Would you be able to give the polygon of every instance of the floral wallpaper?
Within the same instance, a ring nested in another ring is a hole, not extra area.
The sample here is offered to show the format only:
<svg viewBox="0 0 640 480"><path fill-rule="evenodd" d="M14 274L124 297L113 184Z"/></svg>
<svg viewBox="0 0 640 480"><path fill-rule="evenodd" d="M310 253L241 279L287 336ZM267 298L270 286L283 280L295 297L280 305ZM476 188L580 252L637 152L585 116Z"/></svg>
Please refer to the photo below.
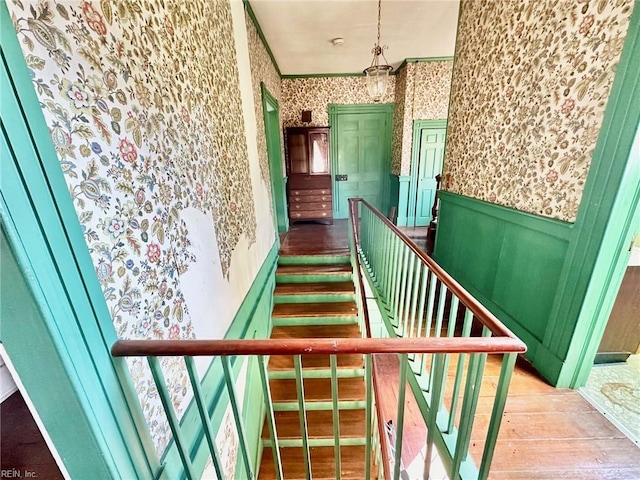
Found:
<svg viewBox="0 0 640 480"><path fill-rule="evenodd" d="M528 212L571 222L575 220L629 21L634 0L569 1L559 0L482 2L462 1L452 88L452 97L445 162L445 188L449 191Z"/></svg>
<svg viewBox="0 0 640 480"><path fill-rule="evenodd" d="M260 160L260 166L261 176L265 184L269 186L268 191L271 196L269 161L268 163L267 147L262 102L262 95L261 84L263 81L269 93L280 103L281 96L281 79L263 43L258 34L258 32L250 17L246 15L246 23L252 80L255 109L257 125L257 136L258 152ZM280 130L282 133L282 123L280 123ZM281 158L284 158L284 151Z"/></svg>
<svg viewBox="0 0 640 480"><path fill-rule="evenodd" d="M282 90L281 115L284 127L297 126L329 126L328 113L328 104L367 104L371 102L367 92L364 76L359 77L322 77L300 78L282 78ZM393 103L395 99L395 76L391 76L386 94L382 99L381 103ZM312 123L301 123L301 110L312 110Z"/></svg>
<svg viewBox="0 0 640 480"><path fill-rule="evenodd" d="M256 222L250 178L230 6L227 1L142 0L138 1L85 1L11 0L8 4L32 79L88 245L119 338L194 338L194 327L180 279L197 259L193 237L183 217L184 209L195 209L213 219L221 273L228 280L232 254L242 235L251 246L256 240ZM149 372L144 362L135 359L129 366L157 450L162 453L171 435ZM180 416L191 394L182 360L169 358L161 362L177 412Z"/></svg>
<svg viewBox="0 0 640 480"><path fill-rule="evenodd" d="M447 119L448 113L452 69L453 65L453 60L418 62L407 63L397 74L395 98L396 96L396 109L394 117L394 133L392 153L392 173L399 175L410 175L411 162L413 127L413 120Z"/></svg>

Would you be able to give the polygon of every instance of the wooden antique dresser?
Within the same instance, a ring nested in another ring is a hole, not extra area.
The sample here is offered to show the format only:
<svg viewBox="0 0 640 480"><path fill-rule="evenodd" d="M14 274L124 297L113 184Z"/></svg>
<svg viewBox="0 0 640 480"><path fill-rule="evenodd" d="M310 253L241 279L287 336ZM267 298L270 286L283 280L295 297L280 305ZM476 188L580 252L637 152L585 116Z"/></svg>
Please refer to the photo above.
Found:
<svg viewBox="0 0 640 480"><path fill-rule="evenodd" d="M324 220L333 223L332 206L332 197L329 152L329 127L288 127L286 131L286 165L288 178L287 187L290 223L305 220Z"/></svg>

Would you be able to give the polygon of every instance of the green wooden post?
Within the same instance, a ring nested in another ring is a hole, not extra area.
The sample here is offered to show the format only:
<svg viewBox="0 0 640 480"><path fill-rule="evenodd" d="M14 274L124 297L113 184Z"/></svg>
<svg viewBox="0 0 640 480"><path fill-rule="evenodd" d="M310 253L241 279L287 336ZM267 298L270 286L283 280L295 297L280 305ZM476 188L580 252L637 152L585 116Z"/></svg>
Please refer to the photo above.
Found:
<svg viewBox="0 0 640 480"><path fill-rule="evenodd" d="M228 392L233 414L238 434L240 447L245 467L245 472L248 479L253 480L254 478L253 468L251 464L245 430L240 410L238 404L236 392L231 370L230 361L228 356L222 356L222 362L225 380Z"/></svg>
<svg viewBox="0 0 640 480"><path fill-rule="evenodd" d="M417 258L409 248L407 249L408 262L407 260L406 282L402 291L404 292L404 299L401 306L401 313L399 325L400 331L400 336L404 337L407 336L406 334L410 305L414 289L413 285L414 277L414 267L416 267L416 262Z"/></svg>
<svg viewBox="0 0 640 480"><path fill-rule="evenodd" d="M433 317L435 298L436 288L438 281L437 277L435 273L431 272L430 277L429 287L429 291L426 315L425 338L431 336L431 328ZM422 372L425 368L424 362L426 354L421 354L421 360L420 371Z"/></svg>
<svg viewBox="0 0 640 480"><path fill-rule="evenodd" d="M338 401L337 361L337 355L330 355L331 379L333 417L334 450L335 472L336 480L340 480L341 476L341 462L340 439L339 414Z"/></svg>
<svg viewBox="0 0 640 480"><path fill-rule="evenodd" d="M496 392L488 431L486 436L484 449L479 471L478 478L483 480L487 478L491 465L498 435L508 394L508 390L517 357L516 353L504 354L502 362L500 375Z"/></svg>
<svg viewBox="0 0 640 480"><path fill-rule="evenodd" d="M467 374L467 379L465 388L460 422L453 460L451 477L456 479L459 474L461 463L467 458L469 445L482 379L484 368L486 361L487 353L480 353L478 354L471 354L471 358ZM484 326L482 336L486 337L490 336L490 331Z"/></svg>
<svg viewBox="0 0 640 480"><path fill-rule="evenodd" d="M425 457L424 478L429 478L430 469L434 443L436 434L437 426L438 405L440 405L440 400L444 392L443 385L444 387L444 359L442 354L435 354L433 360L435 367L433 373L435 377L433 393L431 397L432 401L428 416L427 433L427 445ZM456 478L452 476L449 478Z"/></svg>
<svg viewBox="0 0 640 480"><path fill-rule="evenodd" d="M455 419L462 381L465 363L466 361L466 354L459 354L454 383L451 402L449 412L449 418L446 432L449 433L453 432ZM462 337L469 337L473 320L473 314L470 310L466 309L463 324Z"/></svg>
<svg viewBox="0 0 640 480"><path fill-rule="evenodd" d="M426 294L429 281L429 269L425 263L421 268L421 275L422 281L420 289L420 298L417 310L418 320L416 331L416 338L420 338L422 335L422 327L424 323ZM412 368L415 374L420 375L422 374L421 363L419 367L417 361ZM411 359L415 361L416 355L412 353Z"/></svg>
<svg viewBox="0 0 640 480"><path fill-rule="evenodd" d="M366 440L365 451L365 480L370 480L371 476L371 430L373 414L372 415L373 399L372 372L373 367L372 354L367 354L365 357L365 389L366 393L365 410L365 436Z"/></svg>
<svg viewBox="0 0 640 480"><path fill-rule="evenodd" d="M224 478L224 472L215 442L215 436L205 401L197 371L193 357L185 355L184 359L192 387L194 392L194 396L200 417L202 423L204 427L204 432L209 448L216 475L218 479Z"/></svg>
<svg viewBox="0 0 640 480"><path fill-rule="evenodd" d="M306 413L306 407L304 395L304 390L302 374L302 368L301 355L294 355L294 366L296 374L296 384L299 418L303 449L303 456L305 467L307 480L311 480L312 476L311 472L311 468L308 433Z"/></svg>
<svg viewBox="0 0 640 480"><path fill-rule="evenodd" d="M409 312L409 334L404 336L408 338L412 338L418 336L414 334L414 330L416 322L416 313L418 301L418 295L420 287L421 281L421 273L424 266L420 260L415 255L416 261L416 265L413 282L413 288L411 296L411 300Z"/></svg>
<svg viewBox="0 0 640 480"><path fill-rule="evenodd" d="M400 368L398 399L396 422L396 441L394 446L395 452L393 480L399 480L400 476L401 460L403 437L404 413L406 391L407 373L407 367L408 361L407 354L399 354Z"/></svg>
<svg viewBox="0 0 640 480"><path fill-rule="evenodd" d="M282 480L283 476L282 465L276 428L274 410L269 384L265 359L263 355L259 355L258 358L259 368L266 409L267 423L271 440L271 446L276 477L277 480Z"/></svg>
<svg viewBox="0 0 640 480"><path fill-rule="evenodd" d="M198 480L194 470L189 453L189 449L182 434L179 421L174 410L170 394L167 388L161 368L157 357L148 357L147 360L162 404L180 456L188 480Z"/></svg>

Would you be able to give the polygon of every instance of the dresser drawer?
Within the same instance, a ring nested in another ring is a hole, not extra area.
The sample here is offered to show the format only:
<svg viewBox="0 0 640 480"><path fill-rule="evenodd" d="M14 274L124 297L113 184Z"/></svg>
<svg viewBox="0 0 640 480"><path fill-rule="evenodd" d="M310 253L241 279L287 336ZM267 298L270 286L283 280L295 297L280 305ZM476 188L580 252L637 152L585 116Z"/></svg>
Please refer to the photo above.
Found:
<svg viewBox="0 0 640 480"><path fill-rule="evenodd" d="M331 195L331 189L292 189L289 194L293 197L311 195Z"/></svg>
<svg viewBox="0 0 640 480"><path fill-rule="evenodd" d="M302 211L319 210L324 211L332 209L332 204L327 202L323 203L315 202L308 203L295 203L290 205L290 211Z"/></svg>
<svg viewBox="0 0 640 480"><path fill-rule="evenodd" d="M290 214L290 218L295 219L306 219L327 218L332 218L332 211L321 211L315 210L313 211L292 211Z"/></svg>
<svg viewBox="0 0 640 480"><path fill-rule="evenodd" d="M301 195L297 196L290 196L291 203L306 202L327 202L331 203L332 199L331 195Z"/></svg>

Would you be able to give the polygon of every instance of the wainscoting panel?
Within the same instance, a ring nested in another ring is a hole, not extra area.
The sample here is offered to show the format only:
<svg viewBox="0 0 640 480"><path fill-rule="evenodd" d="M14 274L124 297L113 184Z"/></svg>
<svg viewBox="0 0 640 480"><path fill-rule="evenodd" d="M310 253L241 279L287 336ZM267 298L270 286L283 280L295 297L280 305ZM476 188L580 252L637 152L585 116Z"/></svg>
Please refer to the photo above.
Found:
<svg viewBox="0 0 640 480"><path fill-rule="evenodd" d="M551 312L557 294L560 275L563 267L572 231L572 224L524 213L478 200L440 191L440 211L434 255L434 259L529 345L528 357L535 363L538 355L549 355L548 350L542 345L545 333L551 319Z"/></svg>

